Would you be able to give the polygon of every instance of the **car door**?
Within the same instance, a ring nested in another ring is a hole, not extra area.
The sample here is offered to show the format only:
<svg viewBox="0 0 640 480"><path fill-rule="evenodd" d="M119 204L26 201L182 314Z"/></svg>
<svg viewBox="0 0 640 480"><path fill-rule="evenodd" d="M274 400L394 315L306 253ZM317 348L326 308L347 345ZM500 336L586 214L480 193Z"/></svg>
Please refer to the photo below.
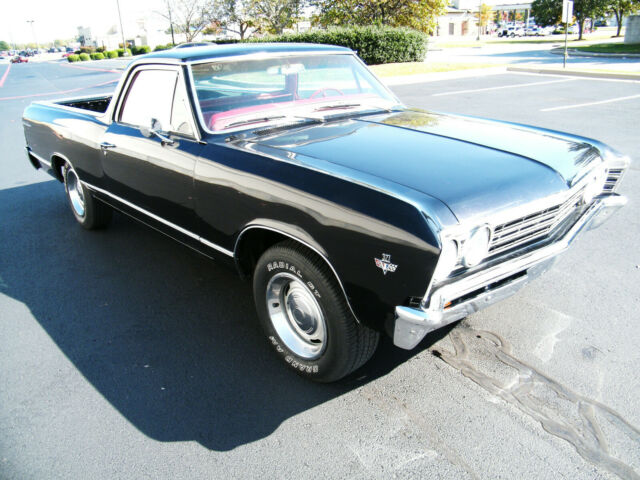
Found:
<svg viewBox="0 0 640 480"><path fill-rule="evenodd" d="M177 66L153 66L145 65L131 72L115 108L113 120L105 133L101 143L104 184L112 197L135 210L144 222L145 216L176 230L188 230L182 233L194 232L196 228L193 194L193 174L198 156L202 148L186 92L186 86L181 69Z"/></svg>

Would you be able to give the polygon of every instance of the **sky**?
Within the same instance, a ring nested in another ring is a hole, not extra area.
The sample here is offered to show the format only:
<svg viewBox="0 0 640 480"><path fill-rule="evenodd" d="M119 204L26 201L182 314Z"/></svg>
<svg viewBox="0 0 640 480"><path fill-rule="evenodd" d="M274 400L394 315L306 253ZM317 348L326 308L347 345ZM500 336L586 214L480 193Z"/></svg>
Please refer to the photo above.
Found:
<svg viewBox="0 0 640 480"><path fill-rule="evenodd" d="M115 24L119 32L118 12L116 0L64 0L60 1L48 0L0 0L0 39L8 42L25 43L35 42L34 34L27 20L34 20L33 26L38 43L50 42L56 39L68 39L77 37L77 26L91 27L93 35L103 35ZM150 19L155 24L168 23L156 12L164 9L165 4L164 0L119 0L125 34L127 30L127 24L135 25L136 20L143 17Z"/></svg>

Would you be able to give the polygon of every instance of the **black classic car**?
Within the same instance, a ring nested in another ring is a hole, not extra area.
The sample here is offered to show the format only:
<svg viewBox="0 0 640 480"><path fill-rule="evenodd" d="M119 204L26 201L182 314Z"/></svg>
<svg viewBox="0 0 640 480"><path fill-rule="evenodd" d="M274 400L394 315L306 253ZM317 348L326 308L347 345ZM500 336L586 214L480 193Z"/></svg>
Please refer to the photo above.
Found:
<svg viewBox="0 0 640 480"><path fill-rule="evenodd" d="M34 103L26 109L23 120L29 161L63 182L73 216L86 229L106 227L115 208L208 256L234 265L252 283L258 317L275 352L295 371L317 381L337 381L363 364L373 355L381 333L388 333L399 348L413 349L428 333L509 296L546 269L582 230L594 227L626 201L614 192L630 160L595 140L527 126L412 109L401 104L349 49L329 46L297 44L252 44L179 49L149 54L130 64L113 95Z"/></svg>

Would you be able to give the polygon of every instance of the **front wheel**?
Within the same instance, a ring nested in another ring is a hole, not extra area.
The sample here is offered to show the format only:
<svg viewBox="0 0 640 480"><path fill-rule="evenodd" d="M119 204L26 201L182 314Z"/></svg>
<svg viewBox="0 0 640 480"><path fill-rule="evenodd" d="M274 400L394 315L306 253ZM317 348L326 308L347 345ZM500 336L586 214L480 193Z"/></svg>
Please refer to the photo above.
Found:
<svg viewBox="0 0 640 480"><path fill-rule="evenodd" d="M253 282L254 296L259 320L277 354L299 374L312 380L322 382L336 381L352 372L371 358L378 344L379 333L357 322L350 310L333 274L323 260L295 242L285 241L270 248L260 258L256 266Z"/></svg>
<svg viewBox="0 0 640 480"><path fill-rule="evenodd" d="M84 229L93 229L104 228L110 223L113 213L111 207L95 199L92 195L82 184L76 172L70 164L66 163L63 170L63 175L66 195L73 214L76 219Z"/></svg>

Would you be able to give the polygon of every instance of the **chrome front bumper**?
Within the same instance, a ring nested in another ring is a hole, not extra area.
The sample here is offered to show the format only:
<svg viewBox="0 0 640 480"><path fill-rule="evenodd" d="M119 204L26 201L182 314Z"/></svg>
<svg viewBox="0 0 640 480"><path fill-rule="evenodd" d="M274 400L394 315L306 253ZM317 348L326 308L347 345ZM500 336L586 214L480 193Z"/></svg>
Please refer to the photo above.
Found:
<svg viewBox="0 0 640 480"><path fill-rule="evenodd" d="M395 322L393 339L396 346L406 349L412 349L430 332L463 318L479 310L511 296L532 280L542 274L551 266L558 254L566 250L579 233L585 229L592 229L602 225L611 214L626 204L626 197L614 194L597 200L593 204L564 236L553 244L540 248L463 278L456 282L432 290L419 309L398 305L395 310Z"/></svg>

